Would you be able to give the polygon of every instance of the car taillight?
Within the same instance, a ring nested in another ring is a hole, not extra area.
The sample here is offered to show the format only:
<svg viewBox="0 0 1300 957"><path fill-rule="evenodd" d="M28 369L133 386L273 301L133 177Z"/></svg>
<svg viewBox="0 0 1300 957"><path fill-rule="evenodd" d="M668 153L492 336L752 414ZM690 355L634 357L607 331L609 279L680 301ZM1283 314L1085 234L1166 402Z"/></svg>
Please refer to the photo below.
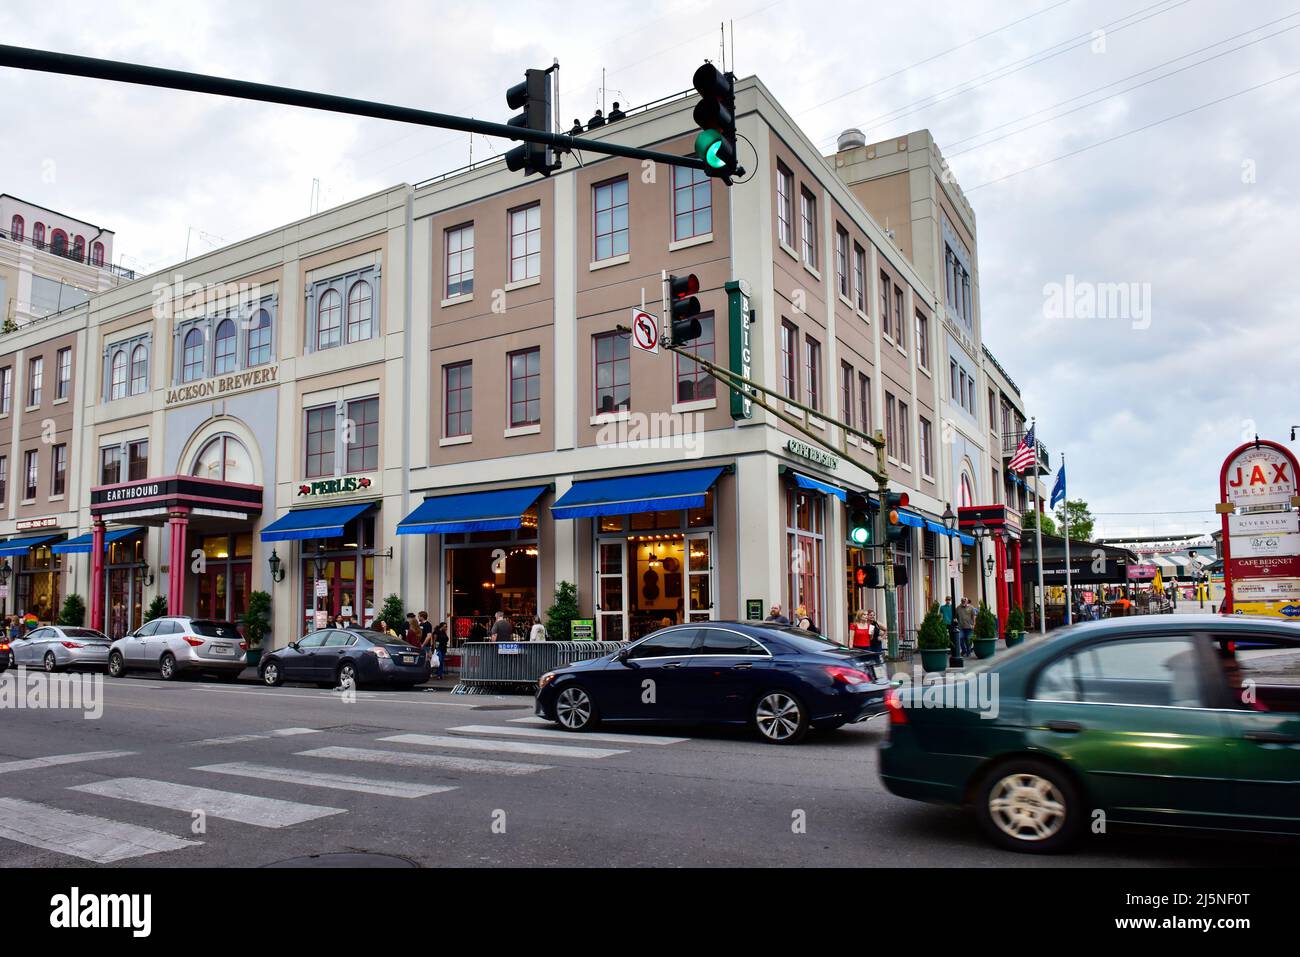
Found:
<svg viewBox="0 0 1300 957"><path fill-rule="evenodd" d="M199 647L205 643L205 639L192 636L184 636L184 640L192 647Z"/></svg>
<svg viewBox="0 0 1300 957"><path fill-rule="evenodd" d="M896 725L903 725L908 723L907 715L896 690L891 690L886 697L886 705L891 724Z"/></svg>
<svg viewBox="0 0 1300 957"><path fill-rule="evenodd" d="M79 649L83 647L81 644L75 642L67 641L62 641L61 643L65 648L72 649Z"/></svg>
<svg viewBox="0 0 1300 957"><path fill-rule="evenodd" d="M370 649L370 651L380 658L389 658L390 656L386 648L375 646Z"/></svg>
<svg viewBox="0 0 1300 957"><path fill-rule="evenodd" d="M826 671L833 680L845 684L855 684L870 683L873 679L871 675L864 671L855 668L844 666L827 666Z"/></svg>
<svg viewBox="0 0 1300 957"><path fill-rule="evenodd" d="M10 651L10 646L8 643L0 642L0 652L6 652Z"/></svg>
<svg viewBox="0 0 1300 957"><path fill-rule="evenodd" d="M249 650L249 645L247 641L241 641L239 646L242 651L246 651Z"/></svg>

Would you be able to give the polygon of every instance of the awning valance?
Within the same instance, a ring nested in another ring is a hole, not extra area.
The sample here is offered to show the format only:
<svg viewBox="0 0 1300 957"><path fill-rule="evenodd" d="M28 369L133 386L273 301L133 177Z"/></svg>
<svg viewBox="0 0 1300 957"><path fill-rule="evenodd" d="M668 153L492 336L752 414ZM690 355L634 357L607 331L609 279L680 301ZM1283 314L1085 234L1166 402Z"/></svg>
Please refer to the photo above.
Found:
<svg viewBox="0 0 1300 957"><path fill-rule="evenodd" d="M843 502L847 502L847 491L841 488L805 475L796 471L789 471L797 487L820 492L837 498Z"/></svg>
<svg viewBox="0 0 1300 957"><path fill-rule="evenodd" d="M52 540L64 538L64 533L46 534L10 539L0 544L0 556L16 556L25 555L30 548L43 544Z"/></svg>
<svg viewBox="0 0 1300 957"><path fill-rule="evenodd" d="M89 532L52 546L51 552L57 554L84 553L91 553L93 545L93 532ZM104 540L105 546L144 530L140 527L124 527L105 531Z"/></svg>
<svg viewBox="0 0 1300 957"><path fill-rule="evenodd" d="M398 524L397 534L442 534L460 532L511 530L520 528L523 515L536 501L548 486L529 487L456 494L425 499L415 510Z"/></svg>
<svg viewBox="0 0 1300 957"><path fill-rule="evenodd" d="M669 472L660 472L576 482L550 509L556 519L567 519L704 507L706 494L723 470L721 466Z"/></svg>
<svg viewBox="0 0 1300 957"><path fill-rule="evenodd" d="M344 525L372 507L373 502L325 507L307 508L291 511L262 530L261 539L265 542L318 539L338 537L344 535Z"/></svg>

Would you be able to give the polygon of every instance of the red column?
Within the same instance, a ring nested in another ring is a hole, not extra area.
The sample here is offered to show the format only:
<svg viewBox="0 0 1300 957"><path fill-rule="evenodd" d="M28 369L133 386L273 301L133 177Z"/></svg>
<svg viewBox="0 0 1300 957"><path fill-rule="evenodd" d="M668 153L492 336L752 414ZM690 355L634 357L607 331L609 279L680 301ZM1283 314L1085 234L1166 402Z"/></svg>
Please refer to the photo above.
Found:
<svg viewBox="0 0 1300 957"><path fill-rule="evenodd" d="M92 536L89 591L91 607L90 628L99 631L104 631L104 564L105 542L105 523L99 519L95 519L92 524Z"/></svg>
<svg viewBox="0 0 1300 957"><path fill-rule="evenodd" d="M1005 579L1005 571L1007 567L1007 559L1006 544L998 537L994 537L995 544L998 605L997 614L998 618L999 634L1004 634L1009 605L1007 583Z"/></svg>
<svg viewBox="0 0 1300 957"><path fill-rule="evenodd" d="M172 511L169 523L171 541L168 601L168 614L174 616L183 615L185 571L187 560L187 547L186 538L188 521L187 510Z"/></svg>
<svg viewBox="0 0 1300 957"><path fill-rule="evenodd" d="M1015 540L1012 544L1012 566L1015 577L1014 586L1014 601L1017 608L1023 608L1023 590L1021 564L1021 540Z"/></svg>

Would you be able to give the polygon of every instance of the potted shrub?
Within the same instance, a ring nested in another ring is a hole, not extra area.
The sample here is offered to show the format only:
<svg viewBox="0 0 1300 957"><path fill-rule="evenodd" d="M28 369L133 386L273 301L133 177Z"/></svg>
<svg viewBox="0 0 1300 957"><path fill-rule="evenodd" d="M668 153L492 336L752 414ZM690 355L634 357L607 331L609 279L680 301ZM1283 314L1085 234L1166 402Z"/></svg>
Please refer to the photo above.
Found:
<svg viewBox="0 0 1300 957"><path fill-rule="evenodd" d="M554 603L546 611L546 627L548 639L554 641L570 641L572 620L580 617L577 589L574 584L566 581L557 582Z"/></svg>
<svg viewBox="0 0 1300 957"><path fill-rule="evenodd" d="M1025 639L1025 617L1022 609L1018 606L1011 609L1008 616L1005 638L1008 647L1014 647L1020 644Z"/></svg>
<svg viewBox="0 0 1300 957"><path fill-rule="evenodd" d="M261 643L271 628L271 596L265 591L255 591L250 594L248 609L241 618L244 629L244 638L248 645L245 662L251 667L258 667L262 653Z"/></svg>
<svg viewBox="0 0 1300 957"><path fill-rule="evenodd" d="M59 625L80 627L84 625L86 612L85 602L80 595L74 593L67 596L61 610L58 620Z"/></svg>
<svg viewBox="0 0 1300 957"><path fill-rule="evenodd" d="M997 620L985 604L981 602L976 618L974 633L974 647L977 658L986 659L993 657L996 651L997 631Z"/></svg>
<svg viewBox="0 0 1300 957"><path fill-rule="evenodd" d="M923 668L927 672L940 672L945 670L948 664L950 648L950 639L947 627L942 618L937 604L932 604L923 621L918 634L917 645L921 655Z"/></svg>
<svg viewBox="0 0 1300 957"><path fill-rule="evenodd" d="M168 611L167 599L161 595L157 595L151 602L146 611L143 620L145 624L157 618L167 615Z"/></svg>

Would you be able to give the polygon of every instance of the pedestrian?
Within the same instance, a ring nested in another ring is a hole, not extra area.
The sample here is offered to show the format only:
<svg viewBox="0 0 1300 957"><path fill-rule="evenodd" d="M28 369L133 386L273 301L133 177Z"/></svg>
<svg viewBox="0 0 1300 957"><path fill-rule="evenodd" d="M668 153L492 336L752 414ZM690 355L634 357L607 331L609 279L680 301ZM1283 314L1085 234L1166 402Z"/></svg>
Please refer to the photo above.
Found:
<svg viewBox="0 0 1300 957"><path fill-rule="evenodd" d="M514 630L512 622L504 616L503 612L497 611L494 616L494 621L488 641L497 642L508 642L513 640L514 636Z"/></svg>
<svg viewBox="0 0 1300 957"><path fill-rule="evenodd" d="M871 620L867 611L862 609L857 615L854 622L850 628L850 646L856 648L870 648L871 644L872 630L870 626Z"/></svg>
<svg viewBox="0 0 1300 957"><path fill-rule="evenodd" d="M529 638L529 642L543 642L548 640L548 635L545 627L538 616L534 616Z"/></svg>
<svg viewBox="0 0 1300 957"><path fill-rule="evenodd" d="M766 621L771 623L785 625L791 625L790 620L782 614L781 605L775 602L771 607L769 614Z"/></svg>
<svg viewBox="0 0 1300 957"><path fill-rule="evenodd" d="M466 639L471 642L481 642L489 640L488 631L482 621L475 618L470 628Z"/></svg>
<svg viewBox="0 0 1300 957"><path fill-rule="evenodd" d="M796 626L803 630L808 631L814 634L820 634L815 623L804 606L799 606L796 611Z"/></svg>
<svg viewBox="0 0 1300 957"><path fill-rule="evenodd" d="M422 644L432 644L431 639L433 631L433 627L429 619L427 612L422 610L418 614L418 626L420 630L422 639Z"/></svg>
<svg viewBox="0 0 1300 957"><path fill-rule="evenodd" d="M960 642L960 654L968 657L972 651L972 640L976 617L976 610L967 597L963 597L957 609L956 615Z"/></svg>
<svg viewBox="0 0 1300 957"><path fill-rule="evenodd" d="M956 653L960 654L960 648L959 641L955 627L955 609L953 605L953 597L949 594L940 609L941 615L949 634L950 644Z"/></svg>
<svg viewBox="0 0 1300 957"><path fill-rule="evenodd" d="M403 637L408 643L417 648L421 646L423 636L416 617L414 613L407 613L405 620L405 632Z"/></svg>
<svg viewBox="0 0 1300 957"><path fill-rule="evenodd" d="M446 663L449 640L449 633L446 621L441 621L433 630L434 651L437 662L436 666L437 675L440 679L445 676Z"/></svg>
<svg viewBox="0 0 1300 957"><path fill-rule="evenodd" d="M876 619L875 612L871 610L866 611L867 619L867 625L869 637L869 644L870 650L879 654L883 654L883 640L884 634L883 629Z"/></svg>

